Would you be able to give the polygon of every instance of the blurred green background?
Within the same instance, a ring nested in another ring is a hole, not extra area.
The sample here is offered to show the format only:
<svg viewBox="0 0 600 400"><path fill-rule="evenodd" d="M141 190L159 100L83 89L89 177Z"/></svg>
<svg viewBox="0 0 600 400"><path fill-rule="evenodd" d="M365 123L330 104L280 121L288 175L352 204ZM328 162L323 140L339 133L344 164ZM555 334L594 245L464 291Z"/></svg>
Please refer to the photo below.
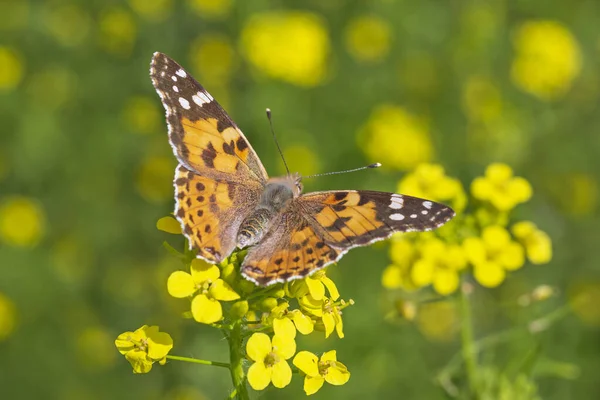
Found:
<svg viewBox="0 0 600 400"><path fill-rule="evenodd" d="M164 239L182 247L181 239L156 230L155 221L173 211L172 176L176 163L168 144L163 109L147 75L152 52L161 51L176 59L218 99L249 138L271 175L284 173L264 115L265 107L272 108L275 128L291 169L307 174L350 168L380 160L382 170L306 180L306 191L351 188L395 191L399 177L423 162L438 162L466 185L491 162L503 161L533 184L534 199L517 210L517 215L534 221L553 238L554 258L547 266L529 266L511 275L497 290L479 289L474 311L476 336L506 328L572 303L570 314L534 338L527 334L506 345L504 357L521 354L535 346L552 367L535 379L542 399L599 398L600 340L600 275L598 183L600 172L600 3L592 0L556 1L539 0L441 1L378 0L374 1L155 0L101 1L67 0L1 0L0 5L0 370L1 397L9 399L222 399L231 387L227 370L174 362L137 376L113 345L117 335L145 324L158 325L175 338L173 354L225 361L228 346L213 329L180 318L181 302L168 298L165 279L181 265L160 246ZM389 262L385 244L353 251L330 271L344 297L357 301L344 315L346 339L298 339L303 349L334 349L353 374L346 386L323 388L314 398L446 398L433 378L458 349L455 310L423 308L413 322L384 319L389 307L380 274ZM534 307L504 307L541 283L553 286L556 296ZM298 376L284 391L271 388L260 398L305 398ZM571 299L583 295L586 301L573 303Z"/></svg>

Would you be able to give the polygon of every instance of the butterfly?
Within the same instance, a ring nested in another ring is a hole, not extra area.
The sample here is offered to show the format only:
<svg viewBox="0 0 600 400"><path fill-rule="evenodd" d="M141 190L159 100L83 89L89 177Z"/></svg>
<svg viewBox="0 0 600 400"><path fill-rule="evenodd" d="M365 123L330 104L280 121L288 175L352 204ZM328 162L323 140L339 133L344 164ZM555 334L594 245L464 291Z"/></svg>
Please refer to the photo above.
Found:
<svg viewBox="0 0 600 400"><path fill-rule="evenodd" d="M179 164L176 168L174 182L176 204L174 213L191 248L197 251L197 257L211 263L220 263L237 248L250 248L241 265L241 274L247 279L262 286L303 278L339 260L348 250L388 238L395 232L426 231L439 227L449 221L455 214L451 208L435 202L405 195L365 190L340 190L316 192L303 194L300 174L294 174L270 179L258 156L242 132L225 111L204 88L177 63L164 54L158 52L153 55L150 71L151 79L166 111L169 141Z"/></svg>

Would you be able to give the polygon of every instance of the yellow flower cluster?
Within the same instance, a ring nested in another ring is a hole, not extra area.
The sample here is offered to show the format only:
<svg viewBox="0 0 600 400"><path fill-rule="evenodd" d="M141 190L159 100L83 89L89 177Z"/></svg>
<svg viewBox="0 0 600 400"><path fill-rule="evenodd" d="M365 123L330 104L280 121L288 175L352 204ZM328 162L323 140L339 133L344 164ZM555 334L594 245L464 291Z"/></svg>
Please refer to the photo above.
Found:
<svg viewBox="0 0 600 400"><path fill-rule="evenodd" d="M381 61L389 53L391 38L391 29L389 24L384 20L378 17L372 16L360 16L350 21L345 30L345 41L348 52L358 61L365 62L372 62Z"/></svg>
<svg viewBox="0 0 600 400"><path fill-rule="evenodd" d="M560 97L569 90L574 79L579 75L582 65L581 53L578 42L569 29L560 23L555 21L539 20L541 21L529 21L521 25L515 32L513 38L513 44L515 52L511 73L513 82L521 89L543 100L552 100Z"/></svg>
<svg viewBox="0 0 600 400"><path fill-rule="evenodd" d="M249 19L242 31L241 43L243 51L251 64L264 74L299 86L315 86L323 81L327 73L328 59L330 48L330 41L324 22L318 15L305 12L294 11L292 12L271 12L256 14Z"/></svg>
<svg viewBox="0 0 600 400"><path fill-rule="evenodd" d="M529 221L517 222L508 228L509 212L517 205L528 200L532 195L531 185L524 178L514 177L512 169L508 165L496 163L487 167L485 176L475 178L471 185L471 202L476 208L467 210L467 196L458 180L445 175L443 168L439 165L423 164L399 181L398 192L443 202L454 207L459 214L453 221L441 229L423 234L409 234L395 238L390 247L391 264L384 271L381 284L388 289L414 290L430 285L439 295L447 295L457 291L461 274L471 270L475 280L485 287L495 287L501 284L509 272L521 268L527 259L534 264L544 264L552 259L552 247L550 237Z"/></svg>
<svg viewBox="0 0 600 400"><path fill-rule="evenodd" d="M163 332L159 332L158 326L151 326L145 325L133 332L124 332L115 340L115 344L120 353L129 361L133 368L134 373L146 373L150 371L154 363L158 361L161 366L165 364L167 355L173 347L173 341L170 335Z"/></svg>

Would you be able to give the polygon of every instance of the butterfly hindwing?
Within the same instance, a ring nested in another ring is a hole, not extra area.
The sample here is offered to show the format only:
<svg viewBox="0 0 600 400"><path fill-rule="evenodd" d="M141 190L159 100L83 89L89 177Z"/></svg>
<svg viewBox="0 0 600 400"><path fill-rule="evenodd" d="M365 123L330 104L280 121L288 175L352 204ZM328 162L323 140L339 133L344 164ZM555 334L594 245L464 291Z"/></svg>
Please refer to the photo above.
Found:
<svg viewBox="0 0 600 400"><path fill-rule="evenodd" d="M169 131L169 139L178 160L189 169L205 176L220 177L228 180L242 183L251 180L263 183L269 178L257 155L241 131L223 109L203 87L177 63L166 55L156 52L152 59L150 73L153 84L164 105Z"/></svg>

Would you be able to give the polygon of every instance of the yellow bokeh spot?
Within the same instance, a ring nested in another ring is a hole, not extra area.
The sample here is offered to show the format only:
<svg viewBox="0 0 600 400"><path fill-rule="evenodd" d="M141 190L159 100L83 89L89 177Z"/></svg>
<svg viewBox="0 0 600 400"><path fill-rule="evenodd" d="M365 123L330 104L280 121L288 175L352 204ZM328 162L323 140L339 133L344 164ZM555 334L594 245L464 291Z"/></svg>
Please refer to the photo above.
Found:
<svg viewBox="0 0 600 400"><path fill-rule="evenodd" d="M35 246L43 236L46 224L44 211L41 206L35 200L24 197L13 197L4 200L0 205L0 240L9 245L19 247L28 247Z"/></svg>
<svg viewBox="0 0 600 400"><path fill-rule="evenodd" d="M31 103L39 106L47 110L60 108L73 98L76 92L78 82L78 78L75 72L62 66L52 66L34 74L28 81L27 90Z"/></svg>
<svg viewBox="0 0 600 400"><path fill-rule="evenodd" d="M370 160L382 163L384 167L402 170L407 170L415 167L419 164L427 162L433 157L433 149L427 124L424 120L413 115L403 108L398 106L385 104L374 109L359 135L359 144L364 150Z"/></svg>
<svg viewBox="0 0 600 400"><path fill-rule="evenodd" d="M161 21L168 17L170 13L172 6L173 0L127 0L133 10L138 14L143 17L151 21Z"/></svg>
<svg viewBox="0 0 600 400"><path fill-rule="evenodd" d="M519 177L514 177L512 169L508 165L501 163L492 163L486 169L484 177L478 177L474 179L471 185L471 192L476 199L490 203L495 208L500 211L509 211L517 205L529 200L533 194L530 183L526 179Z"/></svg>
<svg viewBox="0 0 600 400"><path fill-rule="evenodd" d="M27 25L30 14L30 3L26 0L4 0L0 2L0 31L4 30L5 31L22 29Z"/></svg>
<svg viewBox="0 0 600 400"><path fill-rule="evenodd" d="M232 6L232 0L188 0L189 6L201 17L206 19L215 18L221 18L226 16L229 12Z"/></svg>
<svg viewBox="0 0 600 400"><path fill-rule="evenodd" d="M134 96L126 101L123 111L122 117L128 128L137 133L141 133L145 134L157 131L162 125L162 116L158 106L154 98L151 99L145 96Z"/></svg>
<svg viewBox="0 0 600 400"><path fill-rule="evenodd" d="M76 345L78 359L82 365L91 370L100 370L105 369L113 365L116 360L116 354L113 349L114 341L107 331L99 327L89 327L78 334Z"/></svg>
<svg viewBox="0 0 600 400"><path fill-rule="evenodd" d="M88 247L83 244L80 238L73 234L64 237L57 241L52 250L52 267L57 276L63 281L73 285L82 284L90 274L93 261L93 256Z"/></svg>
<svg viewBox="0 0 600 400"><path fill-rule="evenodd" d="M476 122L489 123L494 121L500 117L502 112L502 97L499 88L490 80L485 77L474 76L469 78L463 88L462 101L464 111L469 120Z"/></svg>
<svg viewBox="0 0 600 400"><path fill-rule="evenodd" d="M580 73L582 66L581 52L577 40L566 26L556 21L540 20L526 22L517 28L513 37L513 43L515 54L511 69L512 80L519 88L543 100L552 100L560 97L570 89L573 81Z"/></svg>
<svg viewBox="0 0 600 400"><path fill-rule="evenodd" d="M322 82L326 76L330 44L328 33L323 20L318 15L299 11L290 12L270 12L252 15L242 30L241 44L245 55L253 66L270 77L278 79L300 86L314 86Z"/></svg>
<svg viewBox="0 0 600 400"><path fill-rule="evenodd" d="M83 44L86 40L92 25L91 17L83 8L73 4L62 4L57 6L50 5L43 15L44 21L44 25L52 37L60 44L67 47L77 46ZM50 2L46 2L48 5Z"/></svg>
<svg viewBox="0 0 600 400"><path fill-rule="evenodd" d="M439 342L448 342L453 340L457 332L458 319L458 315L455 304L450 301L439 301L437 302L425 303L421 305L416 319L418 327L422 334L432 341Z"/></svg>
<svg viewBox="0 0 600 400"><path fill-rule="evenodd" d="M315 174L321 171L319 158L309 147L302 145L292 145L284 148L283 152L287 163L290 167L297 171L301 171L304 176ZM279 170L281 174L286 173L284 165L280 165Z"/></svg>
<svg viewBox="0 0 600 400"><path fill-rule="evenodd" d="M99 26L99 43L102 48L109 53L120 56L128 56L132 50L136 39L137 31L137 26L134 17L130 12L123 8L118 7L114 7L103 11L100 15Z"/></svg>
<svg viewBox="0 0 600 400"><path fill-rule="evenodd" d="M585 323L591 326L600 326L600 307L597 306L600 304L600 282L591 280L575 282L568 290L569 298L569 304L575 315L581 319Z"/></svg>
<svg viewBox="0 0 600 400"><path fill-rule="evenodd" d="M236 53L228 37L224 35L213 34L211 35L202 35L197 39L193 43L190 50L190 58L192 67L201 82L210 82L210 85L222 86L228 82L232 73L236 59Z"/></svg>
<svg viewBox="0 0 600 400"><path fill-rule="evenodd" d="M173 194L172 178L175 170L175 164L172 157L150 157L144 160L137 174L136 185L138 192L147 200L151 202L161 202L166 200L172 198Z"/></svg>
<svg viewBox="0 0 600 400"><path fill-rule="evenodd" d="M7 339L11 334L14 330L16 326L16 321L17 315L16 308L11 300L2 293L0 291L0 342Z"/></svg>
<svg viewBox="0 0 600 400"><path fill-rule="evenodd" d="M9 90L15 88L20 82L22 78L24 66L21 58L14 50L0 45L0 90Z"/></svg>
<svg viewBox="0 0 600 400"><path fill-rule="evenodd" d="M364 62L370 62L379 61L386 57L389 52L391 40L391 27L386 21L376 16L361 16L350 21L345 30L345 42L347 50L356 60Z"/></svg>

